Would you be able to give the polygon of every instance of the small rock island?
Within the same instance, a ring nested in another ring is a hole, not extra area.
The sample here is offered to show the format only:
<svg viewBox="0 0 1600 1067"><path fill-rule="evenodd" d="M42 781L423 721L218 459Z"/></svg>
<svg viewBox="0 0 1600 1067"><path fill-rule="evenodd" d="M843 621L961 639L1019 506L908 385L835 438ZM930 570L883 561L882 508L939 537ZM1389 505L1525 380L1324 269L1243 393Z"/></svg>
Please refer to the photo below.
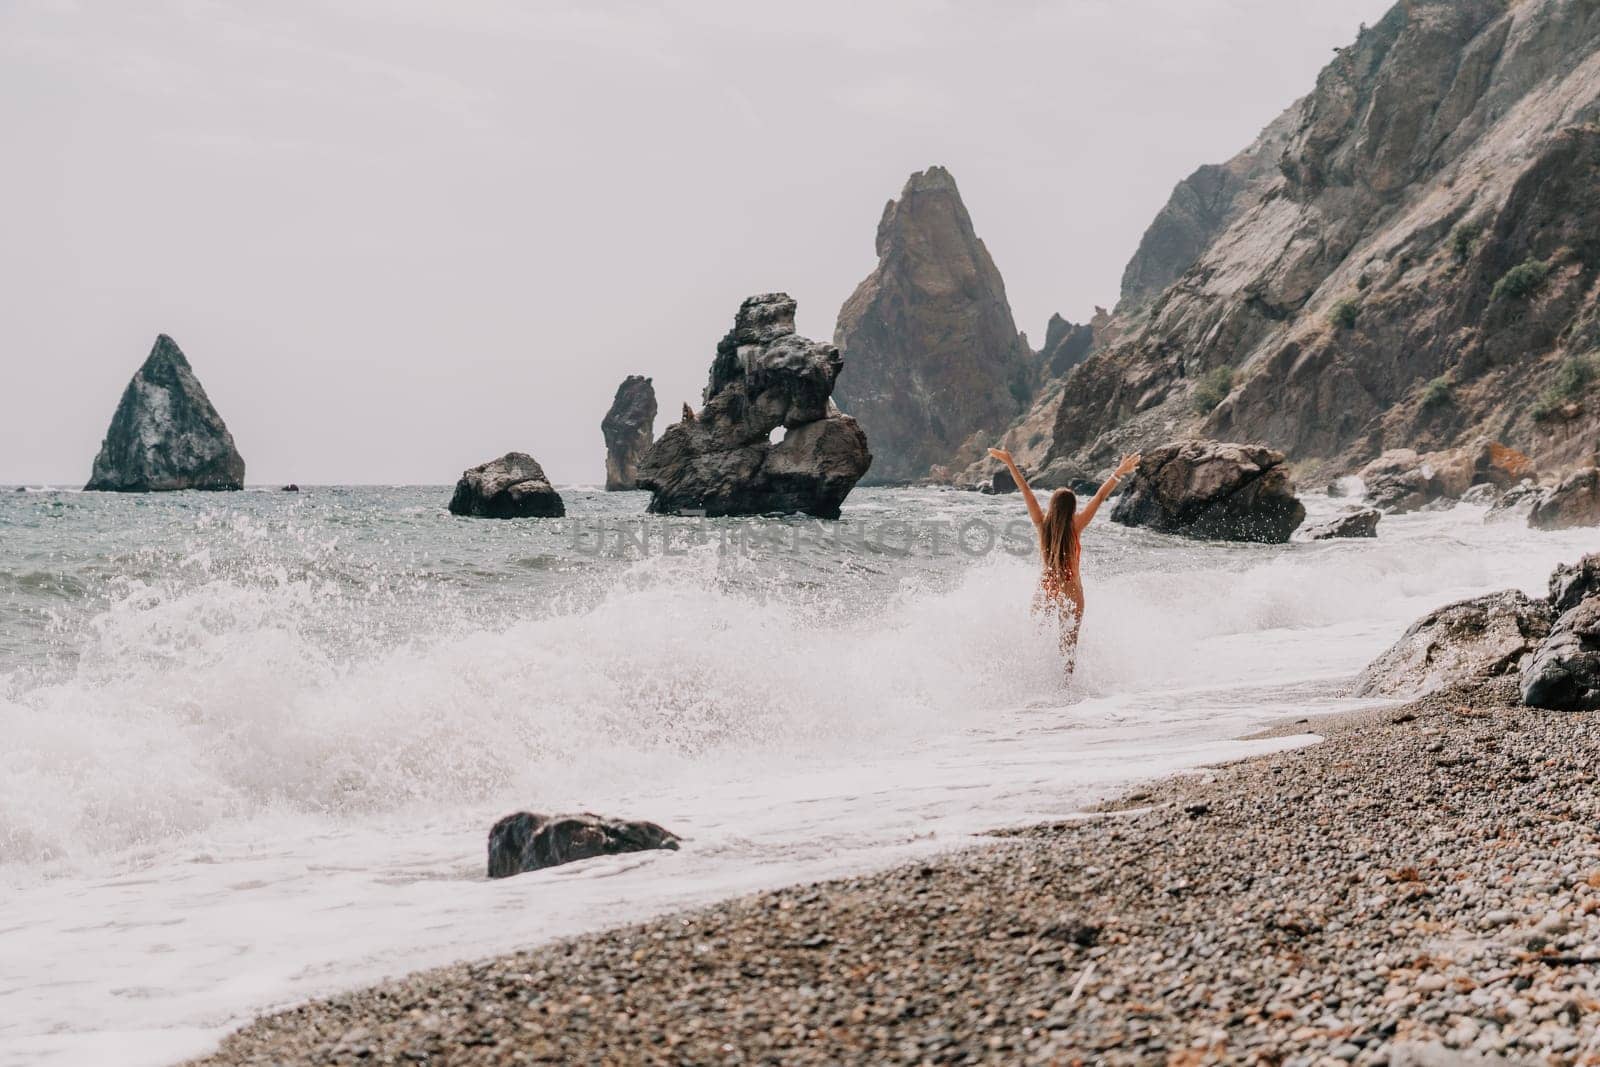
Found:
<svg viewBox="0 0 1600 1067"><path fill-rule="evenodd" d="M694 511L710 516L804 513L823 518L838 518L842 502L872 462L865 435L853 418L840 412L830 397L844 362L837 347L799 336L794 328L796 301L782 292L748 297L739 308L734 326L717 346L702 410L669 427L640 460L638 486L653 491L650 512L673 514Z"/></svg>
<svg viewBox="0 0 1600 1067"><path fill-rule="evenodd" d="M244 483L245 465L232 436L202 387L183 352L170 336L160 334L146 360L125 389L94 464L86 491L149 492L184 490L241 490Z"/></svg>
<svg viewBox="0 0 1600 1067"><path fill-rule="evenodd" d="M447 509L454 515L492 518L563 517L565 513L564 501L549 481L539 463L530 454L512 452L464 471L456 486Z"/></svg>

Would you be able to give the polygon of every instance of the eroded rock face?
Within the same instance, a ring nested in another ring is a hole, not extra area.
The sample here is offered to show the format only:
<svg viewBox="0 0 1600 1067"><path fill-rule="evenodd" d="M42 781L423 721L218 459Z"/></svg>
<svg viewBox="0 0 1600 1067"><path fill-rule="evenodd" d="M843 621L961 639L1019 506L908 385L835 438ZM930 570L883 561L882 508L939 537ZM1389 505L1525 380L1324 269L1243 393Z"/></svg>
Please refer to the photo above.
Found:
<svg viewBox="0 0 1600 1067"><path fill-rule="evenodd" d="M678 850L680 838L652 822L614 820L588 813L565 815L548 815L520 812L500 819L489 832L487 873L489 878L501 878L598 856L658 849Z"/></svg>
<svg viewBox="0 0 1600 1067"><path fill-rule="evenodd" d="M1408 698L1452 684L1515 673L1551 631L1549 605L1513 589L1448 605L1425 616L1410 627L1400 640L1365 669L1356 684L1353 695Z"/></svg>
<svg viewBox="0 0 1600 1067"><path fill-rule="evenodd" d="M640 460L638 486L652 491L652 513L702 512L710 516L799 512L827 518L838 518L843 500L874 461L865 435L854 419L840 412L830 399L844 362L837 347L809 340L794 332L795 301L783 293L749 297L741 306L732 329L718 345L701 411L668 428ZM772 440L780 426L785 432L780 442Z"/></svg>
<svg viewBox="0 0 1600 1067"><path fill-rule="evenodd" d="M1344 514L1326 522L1310 527L1302 532L1306 540L1319 540L1349 538L1373 538L1377 536L1377 527L1383 514L1375 508L1366 508Z"/></svg>
<svg viewBox="0 0 1600 1067"><path fill-rule="evenodd" d="M1348 473L1389 448L1446 451L1487 432L1551 470L1589 462L1600 425L1600 401L1593 390L1556 406L1536 404L1567 363L1600 345L1600 307L1592 297L1600 277L1600 116L1600 25L1590 5L1563 0L1407 0L1337 53L1309 95L1291 108L1279 172L1238 193L1225 222L1172 285L1119 315L1121 336L1073 372L1074 402L1059 407L1050 457L1099 468L1121 450L1182 435L1272 441L1320 476ZM1233 390L1215 408L1198 414L1194 386L1223 365L1233 368ZM1500 285L1522 264L1540 265L1535 283L1514 289Z"/></svg>
<svg viewBox="0 0 1600 1067"><path fill-rule="evenodd" d="M1284 543L1306 517L1284 465L1284 454L1259 446L1184 439L1147 452L1118 499L1110 518L1120 523L1205 539Z"/></svg>
<svg viewBox="0 0 1600 1067"><path fill-rule="evenodd" d="M86 490L141 492L181 490L239 490L244 486L245 466L232 437L176 343L165 334L159 336L145 362L126 387L96 459Z"/></svg>
<svg viewBox="0 0 1600 1067"><path fill-rule="evenodd" d="M538 462L525 453L511 452L500 458L466 470L458 482L449 505L449 512L458 515L505 519L533 517L562 517L565 513L563 500L550 483Z"/></svg>
<svg viewBox="0 0 1600 1067"><path fill-rule="evenodd" d="M928 477L932 465L951 465L956 452L974 433L994 437L1030 404L1037 374L1034 358L1013 319L999 271L978 236L949 171L937 166L911 176L898 199L887 204L877 231L878 265L841 308L834 341L851 365L851 375L839 386L838 401L858 418L874 444L874 481L907 482Z"/></svg>
<svg viewBox="0 0 1600 1067"><path fill-rule="evenodd" d="M1122 276L1118 313L1132 311L1151 300L1177 281L1215 240L1279 175L1278 162L1297 125L1293 108L1269 125L1248 148L1226 163L1203 165L1177 185L1168 201L1148 227Z"/></svg>
<svg viewBox="0 0 1600 1067"><path fill-rule="evenodd" d="M1537 498L1529 514L1529 524L1536 529L1557 530L1575 527L1600 525L1600 468L1589 467L1572 473L1557 486Z"/></svg>
<svg viewBox="0 0 1600 1067"><path fill-rule="evenodd" d="M654 423L657 413L657 403L651 378L629 374L618 387L611 407L602 421L601 427L606 446L606 490L623 491L637 488L637 470L639 461L652 443Z"/></svg>
<svg viewBox="0 0 1600 1067"><path fill-rule="evenodd" d="M1386 452L1362 468L1359 475L1367 489L1367 502L1388 511L1398 513L1416 510L1439 501L1462 500L1475 487L1483 486L1493 490L1508 489L1534 472L1532 461L1524 454L1498 442L1477 441L1456 449L1420 454L1412 449L1394 449Z"/></svg>

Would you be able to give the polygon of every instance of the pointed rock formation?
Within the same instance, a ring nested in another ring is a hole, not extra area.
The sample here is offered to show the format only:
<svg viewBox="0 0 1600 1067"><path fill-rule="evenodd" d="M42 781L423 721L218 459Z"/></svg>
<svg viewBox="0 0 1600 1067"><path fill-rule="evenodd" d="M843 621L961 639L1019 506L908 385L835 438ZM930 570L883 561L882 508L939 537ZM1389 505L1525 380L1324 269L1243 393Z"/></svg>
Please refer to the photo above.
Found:
<svg viewBox="0 0 1600 1067"><path fill-rule="evenodd" d="M535 517L564 517L564 501L551 484L537 461L526 453L512 452L497 459L466 470L458 482L448 506L450 512L457 515L505 519Z"/></svg>
<svg viewBox="0 0 1600 1067"><path fill-rule="evenodd" d="M637 463L653 442L653 429L657 411L657 404L651 378L629 374L618 387L612 406L602 421L601 427L606 446L606 489L610 491L631 490L637 488Z"/></svg>
<svg viewBox="0 0 1600 1067"><path fill-rule="evenodd" d="M1014 321L999 271L976 233L950 172L936 166L912 175L898 200L888 202L878 227L876 242L879 264L841 308L834 340L851 364L851 375L840 387L839 402L855 414L874 443L874 481L908 481L927 477L932 464L948 464L973 433L997 434L1030 404L1036 380L1036 364Z"/></svg>
<svg viewBox="0 0 1600 1067"><path fill-rule="evenodd" d="M96 459L86 490L141 492L181 490L238 490L243 487L245 466L232 437L176 343L165 334L159 336L144 364L126 387Z"/></svg>
<svg viewBox="0 0 1600 1067"><path fill-rule="evenodd" d="M800 512L836 519L844 499L872 462L865 435L852 417L842 414L830 398L844 362L835 346L811 341L794 332L795 301L784 293L751 296L741 304L734 326L717 347L701 412L669 427L640 460L637 486L653 491L650 512L674 514L694 510L711 516ZM787 431L780 441L771 440L780 426Z"/></svg>

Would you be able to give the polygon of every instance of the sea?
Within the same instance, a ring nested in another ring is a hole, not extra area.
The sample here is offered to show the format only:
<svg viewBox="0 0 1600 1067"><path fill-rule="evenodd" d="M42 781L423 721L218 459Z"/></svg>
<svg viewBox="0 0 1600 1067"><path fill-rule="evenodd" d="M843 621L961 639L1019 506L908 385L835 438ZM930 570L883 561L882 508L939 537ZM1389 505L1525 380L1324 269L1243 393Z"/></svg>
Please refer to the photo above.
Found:
<svg viewBox="0 0 1600 1067"><path fill-rule="evenodd" d="M1452 600L1513 586L1542 595L1550 569L1598 547L1593 529L1543 534L1469 506L1383 518L1377 539L1261 545L1201 543L1097 521L1083 538L1087 607L1076 674L1066 676L1054 630L1029 611L1038 571L1020 498L922 489L857 489L840 520L651 518L645 495L565 485L566 519L498 521L451 517L446 486L304 488L121 496L38 487L0 492L0 1064L163 1065L202 1053L255 1015L437 964L492 955L775 886L844 876L975 844L992 829L1066 818L1143 780L1315 741L1314 727L1272 740L1240 740L1266 724L1363 706L1346 695L1351 679L1422 613ZM683 836L682 850L609 857L492 882L485 877L486 831L498 816L521 809L649 819ZM1349 505L1319 492L1306 498L1313 522Z"/></svg>

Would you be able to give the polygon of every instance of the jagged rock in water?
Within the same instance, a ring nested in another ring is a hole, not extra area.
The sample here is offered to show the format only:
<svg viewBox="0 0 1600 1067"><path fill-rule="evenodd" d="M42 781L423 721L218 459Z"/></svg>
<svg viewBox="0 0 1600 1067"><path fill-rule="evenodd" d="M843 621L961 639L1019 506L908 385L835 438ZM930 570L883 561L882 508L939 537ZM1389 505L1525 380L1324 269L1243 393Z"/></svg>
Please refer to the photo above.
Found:
<svg viewBox="0 0 1600 1067"><path fill-rule="evenodd" d="M937 165L910 177L899 199L888 203L877 229L878 265L842 306L834 339L851 366L851 375L840 385L838 401L858 418L874 444L874 481L906 482L928 477L932 465L950 465L957 450L976 433L996 437L1031 401L1037 375L1035 361L1013 319L999 271L976 233L950 173Z"/></svg>
<svg viewBox="0 0 1600 1067"><path fill-rule="evenodd" d="M1483 679L1515 672L1551 631L1549 605L1513 589L1456 603L1433 611L1412 625L1398 642L1367 667L1357 681L1352 695L1364 697L1410 697L1460 682Z"/></svg>
<svg viewBox="0 0 1600 1067"><path fill-rule="evenodd" d="M629 374L618 387L613 403L602 422L602 431L606 446L606 489L614 491L637 489L637 469L639 461L652 443L657 404L651 378Z"/></svg>
<svg viewBox="0 0 1600 1067"><path fill-rule="evenodd" d="M519 812L498 820L489 832L487 872L489 878L501 878L598 856L658 849L677 850L681 839L660 826L649 822L614 820L591 814L549 815Z"/></svg>
<svg viewBox="0 0 1600 1067"><path fill-rule="evenodd" d="M1302 534L1306 540L1319 540L1349 538L1375 538L1382 513L1373 507L1346 513L1326 522L1305 529Z"/></svg>
<svg viewBox="0 0 1600 1067"><path fill-rule="evenodd" d="M1284 465L1284 454L1259 446L1185 439L1148 451L1123 489L1111 514L1113 521L1197 538L1278 543L1286 542L1306 516Z"/></svg>
<svg viewBox="0 0 1600 1067"><path fill-rule="evenodd" d="M1564 0L1407 0L1337 53L1309 95L1290 108L1280 172L1239 193L1232 214L1171 286L1118 315L1119 341L1097 349L1073 374L1074 402L1059 407L1050 457L1099 468L1121 450L1182 435L1271 441L1319 476L1351 472L1386 449L1446 450L1488 433L1552 470L1592 463L1600 403L1537 404L1568 364L1600 344L1600 183L1593 179L1600 162L1600 24L1591 4ZM1196 380L1221 367L1232 367L1234 387L1216 408L1197 414L1193 393Z"/></svg>
<svg viewBox="0 0 1600 1067"><path fill-rule="evenodd" d="M1600 525L1600 468L1591 467L1573 472L1554 488L1540 495L1536 500L1529 515L1529 524L1536 529L1557 530L1575 527Z"/></svg>
<svg viewBox="0 0 1600 1067"><path fill-rule="evenodd" d="M1544 494L1545 490L1534 481L1527 480L1505 491L1492 503L1484 518L1486 522L1496 522L1519 516L1525 521L1532 508Z"/></svg>
<svg viewBox="0 0 1600 1067"><path fill-rule="evenodd" d="M191 489L210 490L241 490L246 468L232 437L176 343L164 333L158 337L145 362L126 387L96 459L86 490L145 492Z"/></svg>
<svg viewBox="0 0 1600 1067"><path fill-rule="evenodd" d="M1524 668L1520 682L1522 701L1526 706L1564 710L1582 710L1600 708L1600 596L1590 595L1560 615L1548 636L1537 648L1530 663Z"/></svg>
<svg viewBox="0 0 1600 1067"><path fill-rule="evenodd" d="M280 491L285 492L297 493L300 492L300 488L296 483L291 483L282 486Z"/></svg>
<svg viewBox="0 0 1600 1067"><path fill-rule="evenodd" d="M668 428L640 460L638 486L653 491L650 511L658 513L702 512L710 516L799 512L836 519L842 502L873 461L862 429L830 400L844 361L836 347L799 336L794 330L795 301L784 293L753 296L743 302L732 329L719 343L701 411ZM786 431L781 441L771 439L780 426Z"/></svg>
<svg viewBox="0 0 1600 1067"><path fill-rule="evenodd" d="M524 453L512 452L497 459L466 470L457 484L448 511L457 515L505 519L531 517L561 517L565 515L564 503L536 460Z"/></svg>

